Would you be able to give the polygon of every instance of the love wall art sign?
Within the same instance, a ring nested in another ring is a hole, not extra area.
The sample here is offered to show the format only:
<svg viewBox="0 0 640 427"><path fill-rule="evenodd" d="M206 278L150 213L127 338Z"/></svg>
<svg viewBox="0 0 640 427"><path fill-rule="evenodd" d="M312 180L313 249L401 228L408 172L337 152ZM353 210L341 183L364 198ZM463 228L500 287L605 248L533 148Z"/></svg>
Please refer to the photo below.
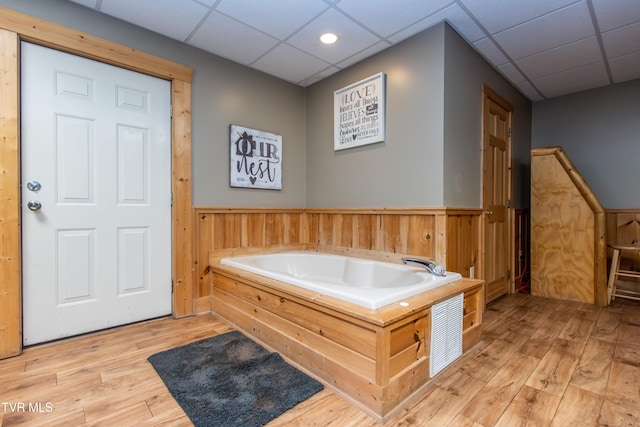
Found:
<svg viewBox="0 0 640 427"><path fill-rule="evenodd" d="M370 77L334 92L334 151L385 141L385 109L386 81L384 72Z"/></svg>
<svg viewBox="0 0 640 427"><path fill-rule="evenodd" d="M230 185L234 187L282 190L282 136L275 134L235 125L230 125Z"/></svg>

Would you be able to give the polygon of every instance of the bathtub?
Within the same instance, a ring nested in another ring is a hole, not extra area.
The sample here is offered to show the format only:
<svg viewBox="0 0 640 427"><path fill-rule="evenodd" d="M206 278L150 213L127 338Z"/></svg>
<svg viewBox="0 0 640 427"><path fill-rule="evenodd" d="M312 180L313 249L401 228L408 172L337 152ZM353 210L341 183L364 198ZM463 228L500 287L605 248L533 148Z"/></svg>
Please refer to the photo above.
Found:
<svg viewBox="0 0 640 427"><path fill-rule="evenodd" d="M427 272L425 268L323 253L302 251L242 256L220 259L221 264L261 275L368 308L374 309L394 303L404 304L403 299L459 280L463 277L459 273L446 272L444 276L436 276Z"/></svg>
<svg viewBox="0 0 640 427"><path fill-rule="evenodd" d="M463 325L462 336L463 352L467 353L480 342L484 288L482 280L463 278L452 272L441 278L433 276L421 267L332 255L321 251L295 248L288 252L279 252L263 255L233 252L233 257L226 251L208 253L211 276L211 311L258 342L278 352L295 366L311 374L328 388L382 423L398 414L433 385L431 377L431 354L432 308L456 295L463 294ZM372 250L369 256L381 258Z"/></svg>

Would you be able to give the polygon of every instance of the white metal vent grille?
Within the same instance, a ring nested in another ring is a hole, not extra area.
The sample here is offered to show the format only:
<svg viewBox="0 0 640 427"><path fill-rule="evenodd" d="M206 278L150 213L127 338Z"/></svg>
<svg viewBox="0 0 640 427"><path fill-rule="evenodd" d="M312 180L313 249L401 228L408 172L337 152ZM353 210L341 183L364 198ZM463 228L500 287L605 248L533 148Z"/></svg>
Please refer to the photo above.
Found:
<svg viewBox="0 0 640 427"><path fill-rule="evenodd" d="M431 350L430 363L430 376L433 377L452 362L462 355L462 337L463 315L463 295L462 293L432 306Z"/></svg>

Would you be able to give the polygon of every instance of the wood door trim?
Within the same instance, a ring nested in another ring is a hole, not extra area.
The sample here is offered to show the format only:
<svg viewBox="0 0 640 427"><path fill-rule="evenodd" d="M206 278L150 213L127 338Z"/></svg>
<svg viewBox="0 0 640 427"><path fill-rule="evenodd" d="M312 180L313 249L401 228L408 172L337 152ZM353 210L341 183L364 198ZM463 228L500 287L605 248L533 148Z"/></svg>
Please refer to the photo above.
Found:
<svg viewBox="0 0 640 427"><path fill-rule="evenodd" d="M173 196L172 219L172 279L174 284L172 310L174 317L194 315L194 256L192 231L191 156L191 85L193 73L192 68L106 40L5 8L0 7L0 126L2 133L2 143L0 149L0 229L2 235L0 242L0 359L20 354L22 350L22 337L20 215L20 189L19 90L19 42L23 40L82 56L171 81L173 115L172 120L172 188Z"/></svg>
<svg viewBox="0 0 640 427"><path fill-rule="evenodd" d="M19 34L20 40L30 42L114 65L131 70L170 80L192 81L193 69L187 66L88 34L15 11L11 9L0 7L0 28Z"/></svg>
<svg viewBox="0 0 640 427"><path fill-rule="evenodd" d="M0 132L1 137L0 150L0 358L20 354L22 345L21 276L20 243L20 158L19 135L19 114L16 107L19 101L18 78L17 72L0 75ZM0 30L0 69L18 70L18 62L19 40L16 34L9 31Z"/></svg>
<svg viewBox="0 0 640 427"><path fill-rule="evenodd" d="M483 84L482 91L483 95L482 108L482 169L484 172L484 152L486 135L485 120L485 114L488 107L486 102L490 99L505 110L509 112L509 128L512 128L512 121L514 109L513 104L508 101L495 91L485 84ZM515 228L515 217L512 212L514 207L505 209L504 213L506 226L507 253L508 265L509 270L512 274L509 280L509 293L515 292L515 280L513 272L515 271L513 235ZM513 196L512 187L512 137L509 136L506 148L507 152L507 186L508 200L512 200ZM482 262L483 268L482 273L485 274L486 249L485 220L481 221L481 246L483 250ZM485 190L484 175L483 171L482 198L483 209L485 209L484 204L484 194ZM491 140L486 142L490 144Z"/></svg>
<svg viewBox="0 0 640 427"><path fill-rule="evenodd" d="M514 110L513 104L499 94L488 86L483 84L483 95L493 100L503 108L513 113L513 108Z"/></svg>

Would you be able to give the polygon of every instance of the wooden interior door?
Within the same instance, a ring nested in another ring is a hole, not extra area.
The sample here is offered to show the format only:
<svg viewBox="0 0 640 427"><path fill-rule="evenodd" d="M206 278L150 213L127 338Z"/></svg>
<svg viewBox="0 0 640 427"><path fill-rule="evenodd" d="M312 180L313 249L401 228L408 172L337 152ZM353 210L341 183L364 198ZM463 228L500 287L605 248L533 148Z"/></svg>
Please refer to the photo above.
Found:
<svg viewBox="0 0 640 427"><path fill-rule="evenodd" d="M483 93L483 190L482 202L484 213L484 260L485 300L487 304L510 291L509 261L511 257L510 203L511 193L511 122L513 106L489 88L485 87Z"/></svg>

